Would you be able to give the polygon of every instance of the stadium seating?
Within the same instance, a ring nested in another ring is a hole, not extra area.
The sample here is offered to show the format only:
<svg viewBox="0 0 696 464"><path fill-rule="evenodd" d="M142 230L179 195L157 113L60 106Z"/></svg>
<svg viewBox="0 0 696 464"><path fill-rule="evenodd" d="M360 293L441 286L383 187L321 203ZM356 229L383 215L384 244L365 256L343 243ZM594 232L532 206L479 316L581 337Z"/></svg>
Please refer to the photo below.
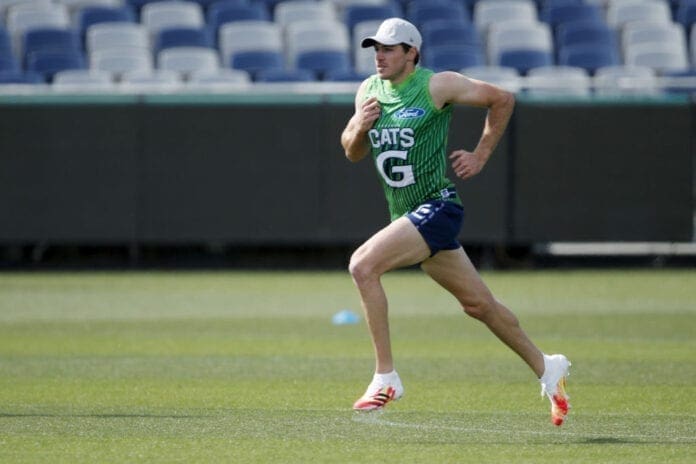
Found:
<svg viewBox="0 0 696 464"><path fill-rule="evenodd" d="M204 27L167 27L159 30L154 39L154 44L153 51L155 54L164 49L168 48L185 46L188 47L199 47L216 48L216 45L208 28Z"/></svg>
<svg viewBox="0 0 696 464"><path fill-rule="evenodd" d="M276 4L274 11L274 21L284 28L297 21L321 21L334 22L339 20L335 10L330 2L319 2L311 0L286 0Z"/></svg>
<svg viewBox="0 0 696 464"><path fill-rule="evenodd" d="M549 26L544 23L530 23L526 21L513 20L493 24L489 28L487 44L487 50L489 63L496 65L500 64L500 55L504 52L510 50L537 50L552 53L554 49L553 37Z"/></svg>
<svg viewBox="0 0 696 464"><path fill-rule="evenodd" d="M249 51L263 51L284 53L284 40L280 26L270 21L264 21L250 20L248 21L243 21L227 23L220 27L218 43L222 58L225 65L229 64L230 57L233 53Z"/></svg>
<svg viewBox="0 0 696 464"><path fill-rule="evenodd" d="M94 51L89 56L89 69L110 72L117 80L125 73L139 71L150 71L153 67L152 54L146 49L136 47L124 48L113 48Z"/></svg>
<svg viewBox="0 0 696 464"><path fill-rule="evenodd" d="M65 70L56 72L51 86L53 90L67 92L96 92L113 91L115 87L110 73L96 70L81 69L79 70Z"/></svg>
<svg viewBox="0 0 696 464"><path fill-rule="evenodd" d="M322 50L312 50L302 51L297 54L294 66L297 69L305 69L314 72L318 80L323 80L326 73L330 71L334 72L339 71L349 71L351 68L350 56L347 50L332 50L324 49Z"/></svg>
<svg viewBox="0 0 696 464"><path fill-rule="evenodd" d="M30 53L43 50L50 51L65 51L77 53L81 53L82 47L82 42L76 31L70 29L49 27L51 28L36 28L27 30L23 36L23 42L22 46L24 58L23 62L26 62L26 56Z"/></svg>
<svg viewBox="0 0 696 464"><path fill-rule="evenodd" d="M306 82L312 82L317 80L315 73L307 69L270 69L261 71L257 74L256 79L257 82L271 83Z"/></svg>
<svg viewBox="0 0 696 464"><path fill-rule="evenodd" d="M160 30L164 29L177 27L200 28L205 27L205 22L202 7L198 4L192 1L170 0L148 3L143 6L141 12L141 21L153 37L156 37Z"/></svg>
<svg viewBox="0 0 696 464"><path fill-rule="evenodd" d="M143 70L125 73L122 76L119 84L119 88L126 91L137 92L167 92L176 90L182 87L182 83L181 76L175 71L159 69Z"/></svg>
<svg viewBox="0 0 696 464"><path fill-rule="evenodd" d="M20 72L20 67L16 59L11 53L7 55L0 55L0 72Z"/></svg>
<svg viewBox="0 0 696 464"><path fill-rule="evenodd" d="M626 24L622 30L622 40L623 48L626 52L635 45L652 43L657 44L662 44L684 54L688 54L686 35L682 25L678 23L666 23L647 21L637 21Z"/></svg>
<svg viewBox="0 0 696 464"><path fill-rule="evenodd" d="M647 20L668 23L672 21L672 15L668 3L664 0L628 0L622 1L618 0L614 0L609 2L606 15L608 24L615 28L620 28L629 22Z"/></svg>
<svg viewBox="0 0 696 464"><path fill-rule="evenodd" d="M192 71L188 80L185 84L186 90L199 91L232 91L244 89L248 86L250 79L245 71L221 68L219 69L208 69Z"/></svg>
<svg viewBox="0 0 696 464"><path fill-rule="evenodd" d="M644 66L632 66L618 65L604 67L597 69L593 78L593 83L596 95L604 96L611 95L651 95L659 93L655 72L652 68Z"/></svg>
<svg viewBox="0 0 696 464"><path fill-rule="evenodd" d="M551 52L537 49L518 49L516 50L510 50L502 52L498 61L498 65L506 67L511 67L515 69L522 75L526 75L527 71L536 67L549 66L554 64L553 56Z"/></svg>
<svg viewBox="0 0 696 464"><path fill-rule="evenodd" d="M602 22L582 20L583 21L573 21L560 24L557 29L555 36L556 46L559 48L570 45L588 45L609 46L618 47L619 43L616 32L606 24Z"/></svg>
<svg viewBox="0 0 696 464"><path fill-rule="evenodd" d="M474 5L473 16L473 21L480 33L486 34L490 25L506 21L513 20L534 23L538 22L538 14L536 4L530 0L480 0Z"/></svg>
<svg viewBox="0 0 696 464"><path fill-rule="evenodd" d="M519 72L514 68L498 66L485 65L468 67L461 70L463 74L474 79L486 81L512 92L518 92L521 87L521 81Z"/></svg>
<svg viewBox="0 0 696 464"><path fill-rule="evenodd" d="M486 63L485 56L481 47L474 45L441 45L429 47L423 57L423 62L425 66L437 71L443 71L447 70L454 71L459 71L464 68L474 66L480 66Z"/></svg>
<svg viewBox="0 0 696 464"><path fill-rule="evenodd" d="M213 3L207 8L207 22L208 26L215 36L222 25L239 21L270 21L271 17L267 9L262 5L258 3L251 3L247 5L242 5L235 3L229 3L225 0L221 0Z"/></svg>
<svg viewBox="0 0 696 464"><path fill-rule="evenodd" d="M621 61L620 55L616 47L610 45L586 44L562 46L558 53L558 64L568 66L579 67L592 74L600 67L620 65Z"/></svg>
<svg viewBox="0 0 696 464"><path fill-rule="evenodd" d="M313 51L337 51L342 53L349 54L350 50L350 40L348 30L344 23L337 20L306 20L304 21L295 21L287 25L285 32L285 49L288 66L295 66L298 60L298 54Z"/></svg>
<svg viewBox="0 0 696 464"><path fill-rule="evenodd" d="M220 69L220 62L218 54L215 50L204 47L177 47L163 50L157 55L157 64L159 68L179 72L184 80L188 79L192 73L199 71L210 71Z"/></svg>
<svg viewBox="0 0 696 464"><path fill-rule="evenodd" d="M152 88L159 83L171 89L198 72L217 73L221 69L244 70L250 80L304 79L358 82L374 72L374 50L360 47L361 38L374 33L383 19L400 15L417 24L423 36L421 63L436 70L468 70L514 89L530 69L549 66L579 68L591 76L603 69L600 82L610 81L620 71L649 68L658 75L688 72L696 63L696 0L673 0L671 6L669 0L0 0L0 13L4 13L0 28L0 69L5 83L41 81L63 70L103 70L132 88ZM182 47L179 55L162 53ZM171 82L174 74L178 84Z"/></svg>
<svg viewBox="0 0 696 464"><path fill-rule="evenodd" d="M588 96L591 92L591 79L586 71L581 68L569 66L543 66L529 69L527 83L528 87L527 91L530 95L541 96Z"/></svg>
<svg viewBox="0 0 696 464"><path fill-rule="evenodd" d="M84 37L89 27L95 24L101 23L118 22L136 22L136 14L130 6L116 7L92 6L87 6L77 11L77 26L80 36Z"/></svg>
<svg viewBox="0 0 696 464"><path fill-rule="evenodd" d="M111 48L127 48L131 47L149 49L150 45L148 34L144 26L138 23L120 22L97 23L87 29L85 46L88 53Z"/></svg>
<svg viewBox="0 0 696 464"><path fill-rule="evenodd" d="M684 28L688 31L691 26L696 23L696 0L681 0L678 4L676 12L674 16L675 21L679 22Z"/></svg>
<svg viewBox="0 0 696 464"><path fill-rule="evenodd" d="M0 70L0 85L11 85L26 84L28 85L43 84L44 80L39 74L30 72L23 72L20 70L17 69L13 70L6 70L4 71Z"/></svg>
<svg viewBox="0 0 696 464"><path fill-rule="evenodd" d="M362 48L361 43L363 38L374 34L382 21L380 20L363 21L355 25L353 32L352 44L353 54L354 68L356 72L368 74L374 73L375 69L375 54L373 48Z"/></svg>
<svg viewBox="0 0 696 464"><path fill-rule="evenodd" d="M676 71L668 71L663 73L662 76L665 81L664 85L662 86L662 90L669 93L676 93L693 94L696 90L696 67L684 70Z"/></svg>
<svg viewBox="0 0 696 464"><path fill-rule="evenodd" d="M229 59L230 66L235 69L239 69L248 72L253 80L260 71L271 69L283 69L285 66L285 59L284 55L281 51L261 50L249 50L232 53Z"/></svg>
<svg viewBox="0 0 696 464"><path fill-rule="evenodd" d="M403 15L400 5L393 3L375 4L367 4L359 3L347 5L343 11L343 21L351 34L356 24L364 21L377 20L383 20L392 17L399 17Z"/></svg>
<svg viewBox="0 0 696 464"><path fill-rule="evenodd" d="M580 3L573 0L567 0L562 3L561 2L551 3L544 3L540 16L541 20L551 25L553 29L564 23L575 21L604 22L604 12L599 5Z"/></svg>
<svg viewBox="0 0 696 464"><path fill-rule="evenodd" d="M421 32L423 40L423 50L427 50L430 47L445 45L457 45L482 46L480 35L473 24L454 19L456 20L433 20L429 21L421 27Z"/></svg>
<svg viewBox="0 0 696 464"><path fill-rule="evenodd" d="M360 73L352 69L345 70L328 70L324 75L324 81L343 82L360 82L367 78L370 75L365 73Z"/></svg>
<svg viewBox="0 0 696 464"><path fill-rule="evenodd" d="M9 34L5 28L0 25L0 56L9 56L13 54L12 40Z"/></svg>
<svg viewBox="0 0 696 464"><path fill-rule="evenodd" d="M67 8L63 5L38 3L40 4L20 4L14 5L8 9L6 16L6 27L13 41L13 49L18 56L22 56L22 51L21 47L24 34L31 29L42 28L57 28L68 29L70 26L70 20Z"/></svg>
<svg viewBox="0 0 696 464"><path fill-rule="evenodd" d="M471 18L468 12L461 3L457 2L442 0L435 0L431 2L413 2L408 4L406 18L415 25L420 28L429 21L449 19L469 22Z"/></svg>
<svg viewBox="0 0 696 464"><path fill-rule="evenodd" d="M73 51L42 51L33 52L27 55L26 69L39 74L43 76L44 80L49 81L53 79L54 74L60 71L75 69L86 69L86 64L85 59L82 53L77 53Z"/></svg>
<svg viewBox="0 0 696 464"><path fill-rule="evenodd" d="M670 44L654 43L642 43L629 46L625 51L624 61L626 65L641 66L648 66L654 69L659 73L665 72L684 71L689 68L689 61L688 56L684 51L674 49Z"/></svg>
<svg viewBox="0 0 696 464"><path fill-rule="evenodd" d="M689 36L690 37L689 42L689 46L691 53L691 62L693 66L696 66L696 23L695 23L691 26Z"/></svg>

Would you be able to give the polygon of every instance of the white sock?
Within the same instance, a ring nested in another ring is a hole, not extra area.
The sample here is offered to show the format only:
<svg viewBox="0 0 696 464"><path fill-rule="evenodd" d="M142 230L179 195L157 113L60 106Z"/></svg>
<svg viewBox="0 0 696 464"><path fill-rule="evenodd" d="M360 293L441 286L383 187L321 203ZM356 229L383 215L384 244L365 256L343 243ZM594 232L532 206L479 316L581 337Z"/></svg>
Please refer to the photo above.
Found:
<svg viewBox="0 0 696 464"><path fill-rule="evenodd" d="M378 381L382 384L384 385L388 385L392 383L395 379L398 379L398 375L396 371L392 370L391 372L387 373L375 373L373 379L373 380Z"/></svg>
<svg viewBox="0 0 696 464"><path fill-rule="evenodd" d="M548 369L549 362L550 358L548 354L542 353L543 354L544 366L544 372L540 378L540 380L543 379L544 375L547 373Z"/></svg>

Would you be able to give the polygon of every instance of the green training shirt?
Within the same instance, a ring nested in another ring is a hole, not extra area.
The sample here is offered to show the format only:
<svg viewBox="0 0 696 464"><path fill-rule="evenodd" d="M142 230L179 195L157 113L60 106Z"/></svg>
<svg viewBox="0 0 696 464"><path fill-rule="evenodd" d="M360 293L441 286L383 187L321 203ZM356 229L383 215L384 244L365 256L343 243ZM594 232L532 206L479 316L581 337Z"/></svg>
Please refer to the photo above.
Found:
<svg viewBox="0 0 696 464"><path fill-rule="evenodd" d="M369 77L366 84L364 98L376 97L380 103L381 115L368 133L371 150L389 208L391 219L395 220L428 200L443 199L461 204L455 192L453 183L446 177L447 162L446 149L452 109L450 104L439 110L434 106L429 90L429 82L434 71L417 66L415 71L403 82L396 85L375 75Z"/></svg>

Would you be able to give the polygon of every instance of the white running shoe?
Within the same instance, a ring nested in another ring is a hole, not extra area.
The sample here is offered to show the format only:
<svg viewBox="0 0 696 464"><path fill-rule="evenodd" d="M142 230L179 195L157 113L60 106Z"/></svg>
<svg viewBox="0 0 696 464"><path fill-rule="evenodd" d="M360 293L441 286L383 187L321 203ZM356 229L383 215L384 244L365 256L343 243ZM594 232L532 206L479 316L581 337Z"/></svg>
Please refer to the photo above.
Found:
<svg viewBox="0 0 696 464"><path fill-rule="evenodd" d="M398 400L404 395L404 389L396 370L389 374L375 374L371 382L368 386L364 394L353 404L353 409L359 411L370 411L380 409L387 405L389 402Z"/></svg>
<svg viewBox="0 0 696 464"><path fill-rule="evenodd" d="M561 426L570 408L569 397L565 391L566 379L569 374L570 361L563 355L559 354L553 355L544 355L545 370L540 380L541 386L541 396L547 395L551 403L551 419L555 426Z"/></svg>

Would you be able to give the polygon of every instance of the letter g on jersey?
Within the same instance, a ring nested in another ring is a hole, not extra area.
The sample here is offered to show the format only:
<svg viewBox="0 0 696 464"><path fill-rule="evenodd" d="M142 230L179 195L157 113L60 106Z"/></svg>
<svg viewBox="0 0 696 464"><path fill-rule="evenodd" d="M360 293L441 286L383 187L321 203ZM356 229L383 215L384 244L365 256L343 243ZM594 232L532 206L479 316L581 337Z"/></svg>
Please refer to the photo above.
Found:
<svg viewBox="0 0 696 464"><path fill-rule="evenodd" d="M415 184L415 179L411 165L397 166L392 166L390 174L386 172L385 165L388 160L394 158L402 160L406 160L408 151L389 150L381 153L375 160L377 169L378 171L385 181L388 186L395 188L400 188ZM394 177L399 177L400 174L400 180L395 180Z"/></svg>

